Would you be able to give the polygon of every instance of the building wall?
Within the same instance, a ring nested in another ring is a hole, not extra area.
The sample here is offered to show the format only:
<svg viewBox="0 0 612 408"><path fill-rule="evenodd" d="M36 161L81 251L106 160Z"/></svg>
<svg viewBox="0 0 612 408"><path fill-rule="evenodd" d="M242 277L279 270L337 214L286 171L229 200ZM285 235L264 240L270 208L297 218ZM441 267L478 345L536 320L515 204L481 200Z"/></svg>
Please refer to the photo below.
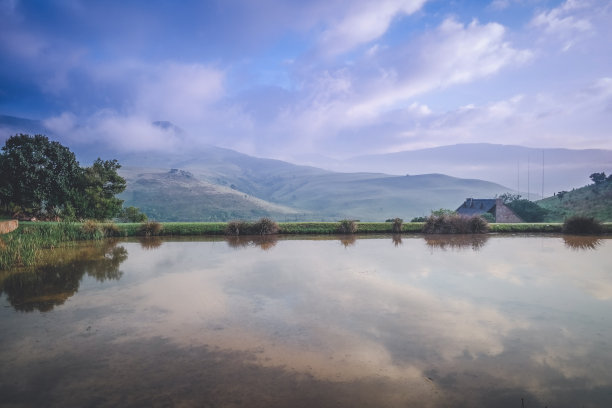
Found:
<svg viewBox="0 0 612 408"><path fill-rule="evenodd" d="M510 208L505 205L501 199L496 199L496 209L495 216L496 222L501 223L518 223L525 222L521 218L516 215Z"/></svg>

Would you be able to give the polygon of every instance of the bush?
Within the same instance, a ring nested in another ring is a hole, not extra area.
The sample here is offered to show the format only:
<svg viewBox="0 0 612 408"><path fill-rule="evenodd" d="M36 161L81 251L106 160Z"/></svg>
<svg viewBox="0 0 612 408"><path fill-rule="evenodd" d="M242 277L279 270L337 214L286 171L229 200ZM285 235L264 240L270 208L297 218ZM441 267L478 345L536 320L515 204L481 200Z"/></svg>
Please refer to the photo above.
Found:
<svg viewBox="0 0 612 408"><path fill-rule="evenodd" d="M237 236L239 235L248 233L248 225L245 221L237 220L233 220L228 222L226 227L224 231L225 235L233 236Z"/></svg>
<svg viewBox="0 0 612 408"><path fill-rule="evenodd" d="M113 237L120 236L121 234L119 229L117 225L113 223L107 223L102 225L102 231L105 237Z"/></svg>
<svg viewBox="0 0 612 408"><path fill-rule="evenodd" d="M122 209L120 214L118 218L120 222L129 223L135 223L146 222L148 219L147 215L141 212L138 207L130 206Z"/></svg>
<svg viewBox="0 0 612 408"><path fill-rule="evenodd" d="M279 228L277 223L273 220L267 217L263 217L251 225L251 230L254 234L261 235L267 235L274 234L278 233Z"/></svg>
<svg viewBox="0 0 612 408"><path fill-rule="evenodd" d="M354 220L344 219L340 221L339 220L338 232L344 234L353 234L357 231L358 227L356 222Z"/></svg>
<svg viewBox="0 0 612 408"><path fill-rule="evenodd" d="M563 225L563 232L569 234L601 234L603 230L603 227L601 222L592 217L576 215L566 219Z"/></svg>
<svg viewBox="0 0 612 408"><path fill-rule="evenodd" d="M488 213L481 214L480 217L487 221L487 222L491 223L495 223L495 217L493 214L486 212Z"/></svg>
<svg viewBox="0 0 612 408"><path fill-rule="evenodd" d="M451 215L432 215L427 218L423 227L423 232L429 234L459 234L484 233L488 231L489 227L488 222L479 216L466 217L455 214Z"/></svg>
<svg viewBox="0 0 612 408"><path fill-rule="evenodd" d="M395 233L402 233L403 219L399 218L394 218L392 221L393 225L392 226L392 232Z"/></svg>
<svg viewBox="0 0 612 408"><path fill-rule="evenodd" d="M102 225L93 220L87 220L81 225L81 230L87 238L96 239L100 238L104 236Z"/></svg>
<svg viewBox="0 0 612 408"><path fill-rule="evenodd" d="M159 235L159 233L163 230L163 226L161 223L153 221L142 222L140 228L140 232L146 236L152 236Z"/></svg>

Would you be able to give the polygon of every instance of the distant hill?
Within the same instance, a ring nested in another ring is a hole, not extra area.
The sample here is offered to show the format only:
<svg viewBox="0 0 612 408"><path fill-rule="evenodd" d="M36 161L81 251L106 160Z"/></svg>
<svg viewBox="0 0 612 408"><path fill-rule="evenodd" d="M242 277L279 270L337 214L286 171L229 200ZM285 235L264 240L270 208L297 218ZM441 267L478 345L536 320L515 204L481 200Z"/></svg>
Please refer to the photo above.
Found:
<svg viewBox="0 0 612 408"><path fill-rule="evenodd" d="M612 181L607 181L597 185L593 184L571 190L564 194L551 197L538 201L537 204L551 212L550 216L548 217L550 221L562 221L566 218L573 215L585 215L596 218L601 221L612 221Z"/></svg>
<svg viewBox="0 0 612 408"><path fill-rule="evenodd" d="M483 179L504 185L515 191L519 188L521 194L526 198L529 191L531 199L542 198L542 159L544 159L544 196L549 196L555 192L583 185L589 182L588 174L604 171L608 173L612 171L612 150L592 149L578 150L554 148L541 149L518 146L482 143L447 145L446 146L384 154L362 156L331 164L329 168L339 171L371 171L398 174L442 173L464 178ZM527 185L529 168L529 187Z"/></svg>
<svg viewBox="0 0 612 408"><path fill-rule="evenodd" d="M236 219L250 219L268 216L280 219L297 214L296 210L280 205L270 203L235 190L196 179L191 173L176 169L160 172L139 172L143 169L122 170L122 175L128 180L128 187L122 198L126 200L126 205L133 205L138 207L152 219L162 221L216 221Z"/></svg>
<svg viewBox="0 0 612 408"><path fill-rule="evenodd" d="M394 217L400 217L408 220L416 216L429 214L432 209L457 207L467 197L490 197L508 191L507 187L481 180L461 179L439 174L407 176L391 176L379 173L338 173L306 166L300 166L277 160L257 158L226 149L210 146L188 156L153 153L121 156L118 160L126 166L120 171L128 180L128 188L122 196L128 205L138 206L151 217L159 220L210 221L236 219L253 219L268 215L280 220L336 220L344 218L379 221Z"/></svg>

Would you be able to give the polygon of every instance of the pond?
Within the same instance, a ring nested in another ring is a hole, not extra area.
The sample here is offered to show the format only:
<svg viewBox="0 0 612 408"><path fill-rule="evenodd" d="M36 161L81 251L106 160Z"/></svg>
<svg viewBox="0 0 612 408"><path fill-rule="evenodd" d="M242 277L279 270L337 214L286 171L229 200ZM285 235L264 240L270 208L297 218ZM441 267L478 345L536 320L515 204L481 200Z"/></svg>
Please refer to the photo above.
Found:
<svg viewBox="0 0 612 408"><path fill-rule="evenodd" d="M0 405L5 407L166 406L192 407L612 407L612 238L539 235L417 236L248 238L121 241L90 244L50 251L43 267L0 273Z"/></svg>

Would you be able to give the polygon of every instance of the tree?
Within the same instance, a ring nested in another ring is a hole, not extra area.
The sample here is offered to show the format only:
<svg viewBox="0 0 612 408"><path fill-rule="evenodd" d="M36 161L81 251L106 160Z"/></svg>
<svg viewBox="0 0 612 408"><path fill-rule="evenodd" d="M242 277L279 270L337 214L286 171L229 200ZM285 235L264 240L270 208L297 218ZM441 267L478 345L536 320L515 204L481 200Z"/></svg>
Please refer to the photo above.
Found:
<svg viewBox="0 0 612 408"><path fill-rule="evenodd" d="M33 215L51 215L60 212L68 205L73 205L77 196L77 187L82 176L82 170L79 165L74 154L67 148L56 142L51 142L46 136L40 135L31 136L23 134L19 134L11 137L6 141L0 156L0 200L7 210L9 203L19 207L22 212Z"/></svg>
<svg viewBox="0 0 612 408"><path fill-rule="evenodd" d="M116 160L104 161L98 158L91 167L81 168L74 154L66 147L57 142L53 142L43 135L30 136L23 133L10 137L6 142L0 155L0 203L6 212L13 206L22 214L45 218L66 217L92 218L100 220L112 218L120 212L123 201L114 196L125 190L126 181L116 171L121 167Z"/></svg>
<svg viewBox="0 0 612 408"><path fill-rule="evenodd" d="M122 211L123 200L114 197L124 191L126 187L126 183L125 179L118 175L117 171L121 166L117 160L103 160L99 158L91 166L84 169L83 176L81 180L79 199L75 208L78 217L83 218L100 220L111 219L118 215Z"/></svg>
<svg viewBox="0 0 612 408"><path fill-rule="evenodd" d="M543 221L548 212L547 210L541 207L537 204L531 201L524 199L520 199L505 204L510 208L520 217L527 222L539 222Z"/></svg>
<svg viewBox="0 0 612 408"><path fill-rule="evenodd" d="M513 201L519 200L521 197L521 195L519 194L513 194L508 192L502 194L497 197L498 198L502 199L503 203L506 204Z"/></svg>
<svg viewBox="0 0 612 408"><path fill-rule="evenodd" d="M593 173L589 176L592 181L596 184L599 184L604 182L605 180L606 182L606 176L604 172L600 172L602 173Z"/></svg>

